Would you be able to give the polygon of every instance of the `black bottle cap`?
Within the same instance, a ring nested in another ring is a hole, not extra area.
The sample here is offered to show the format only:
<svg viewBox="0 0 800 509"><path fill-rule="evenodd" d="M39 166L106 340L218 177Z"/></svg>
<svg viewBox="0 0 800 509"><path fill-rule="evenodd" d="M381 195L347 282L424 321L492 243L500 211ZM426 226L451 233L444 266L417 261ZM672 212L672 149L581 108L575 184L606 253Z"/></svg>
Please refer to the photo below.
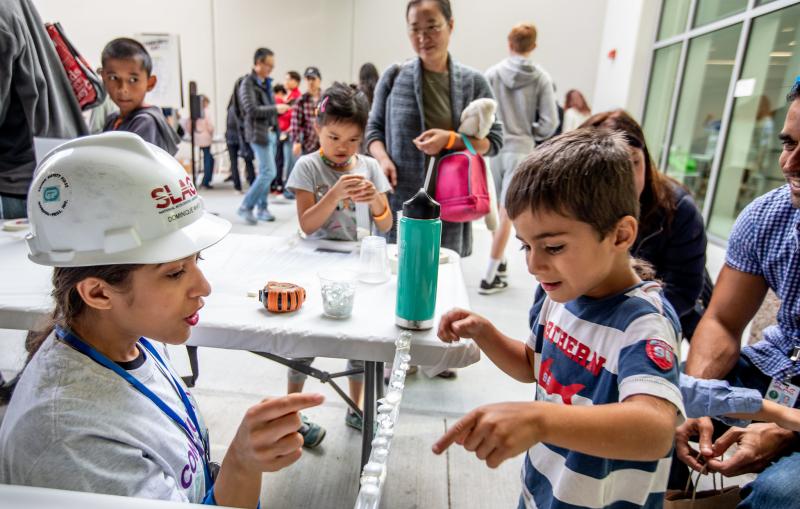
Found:
<svg viewBox="0 0 800 509"><path fill-rule="evenodd" d="M438 219L440 216L440 204L431 197L425 190L421 188L416 195L409 200L404 202L403 207L403 217L414 219L423 219L427 220Z"/></svg>

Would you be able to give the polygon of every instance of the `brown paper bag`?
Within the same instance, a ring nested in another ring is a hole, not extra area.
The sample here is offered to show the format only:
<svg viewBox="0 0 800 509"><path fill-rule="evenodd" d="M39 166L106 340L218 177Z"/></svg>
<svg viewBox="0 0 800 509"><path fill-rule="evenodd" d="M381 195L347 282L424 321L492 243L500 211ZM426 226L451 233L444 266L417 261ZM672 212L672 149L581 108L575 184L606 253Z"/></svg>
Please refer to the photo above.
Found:
<svg viewBox="0 0 800 509"><path fill-rule="evenodd" d="M664 505L664 509L735 509L740 501L739 486L723 487L723 476L720 475L719 490L717 490L716 474L712 474L712 479L714 483L714 489L697 492L696 487L701 475L705 475L705 472L699 472L695 479L691 491L689 488L692 482L691 475L684 490L669 490L666 492Z"/></svg>
<svg viewBox="0 0 800 509"><path fill-rule="evenodd" d="M738 486L722 488L719 490L707 490L694 493L680 490L668 490L666 494L664 505L664 509L735 509L740 501L739 490Z"/></svg>

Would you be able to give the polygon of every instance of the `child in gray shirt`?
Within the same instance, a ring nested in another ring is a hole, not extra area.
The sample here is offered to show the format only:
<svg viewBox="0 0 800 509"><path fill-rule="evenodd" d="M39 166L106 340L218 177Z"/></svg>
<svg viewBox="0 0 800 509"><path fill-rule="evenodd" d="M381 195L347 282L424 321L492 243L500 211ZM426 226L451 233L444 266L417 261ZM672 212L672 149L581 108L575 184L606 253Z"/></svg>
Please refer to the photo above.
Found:
<svg viewBox="0 0 800 509"><path fill-rule="evenodd" d="M298 160L286 185L295 193L298 218L302 230L306 235L333 240L358 241L359 212L368 217L361 224L374 224L379 231L386 232L391 229L393 219L386 195L391 186L374 158L358 154L369 113L369 104L364 94L344 84L336 83L324 91L320 99L315 124L319 136L320 150L306 155ZM306 448L313 448L320 444L325 435L325 429L305 418L300 430ZM363 372L349 376L349 391L353 401L360 401L363 390ZM287 391L291 393L302 391L306 375L296 370L289 369ZM348 410L345 419L346 424L358 430L362 427L361 416ZM363 368L361 361L349 360L346 370ZM293 359L306 365L311 365L313 357Z"/></svg>

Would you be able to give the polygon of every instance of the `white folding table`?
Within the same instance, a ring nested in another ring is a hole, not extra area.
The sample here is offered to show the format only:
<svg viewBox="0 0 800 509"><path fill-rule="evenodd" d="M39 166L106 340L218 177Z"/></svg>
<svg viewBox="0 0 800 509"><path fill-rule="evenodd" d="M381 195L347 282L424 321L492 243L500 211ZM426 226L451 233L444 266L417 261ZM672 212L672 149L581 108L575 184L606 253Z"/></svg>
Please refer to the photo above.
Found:
<svg viewBox="0 0 800 509"><path fill-rule="evenodd" d="M375 402L382 394L382 366L394 357L394 342L401 329L394 325L396 277L392 276L388 282L376 285L358 283L352 316L341 321L323 316L318 271L326 269L342 270L357 267L358 252L331 252L349 245L254 235L231 234L216 245L204 251L200 266L213 288L188 344L198 346L252 351L287 365L291 358L315 356L365 360L365 399L362 444L362 464L368 458L372 439ZM52 310L50 268L33 264L28 260L24 232L0 232L0 328L28 330L36 327ZM479 348L470 340L447 344L436 338L437 321L432 330L414 333L411 351L411 363L428 368L428 372L467 366L480 360ZM449 261L440 265L436 310L436 318L452 307L469 307L468 298L460 268L460 260L454 252L445 250ZM307 300L298 311L286 314L270 314L251 294L264 286L267 281L291 282L305 287ZM311 368L307 372L325 382L347 373L330 374ZM346 395L333 383L338 392L347 399Z"/></svg>

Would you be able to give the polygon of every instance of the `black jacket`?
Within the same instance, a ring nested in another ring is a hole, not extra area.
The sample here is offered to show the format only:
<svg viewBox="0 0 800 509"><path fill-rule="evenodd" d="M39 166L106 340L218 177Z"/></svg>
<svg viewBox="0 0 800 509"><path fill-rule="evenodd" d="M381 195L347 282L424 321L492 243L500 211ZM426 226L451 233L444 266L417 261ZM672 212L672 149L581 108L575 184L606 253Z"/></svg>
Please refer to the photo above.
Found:
<svg viewBox="0 0 800 509"><path fill-rule="evenodd" d="M277 131L277 112L271 86L271 82L268 78L263 85L259 83L258 78L254 71L242 81L238 90L238 98L244 124L245 142L266 145L269 131Z"/></svg>
<svg viewBox="0 0 800 509"><path fill-rule="evenodd" d="M657 278L663 282L665 295L674 308L680 319L684 336L690 339L708 302L713 286L705 268L707 240L702 216L689 193L682 186L674 185L675 209L671 223L667 225L667 219L662 213L640 225L640 231L631 250L632 256L648 261L654 266Z"/></svg>

